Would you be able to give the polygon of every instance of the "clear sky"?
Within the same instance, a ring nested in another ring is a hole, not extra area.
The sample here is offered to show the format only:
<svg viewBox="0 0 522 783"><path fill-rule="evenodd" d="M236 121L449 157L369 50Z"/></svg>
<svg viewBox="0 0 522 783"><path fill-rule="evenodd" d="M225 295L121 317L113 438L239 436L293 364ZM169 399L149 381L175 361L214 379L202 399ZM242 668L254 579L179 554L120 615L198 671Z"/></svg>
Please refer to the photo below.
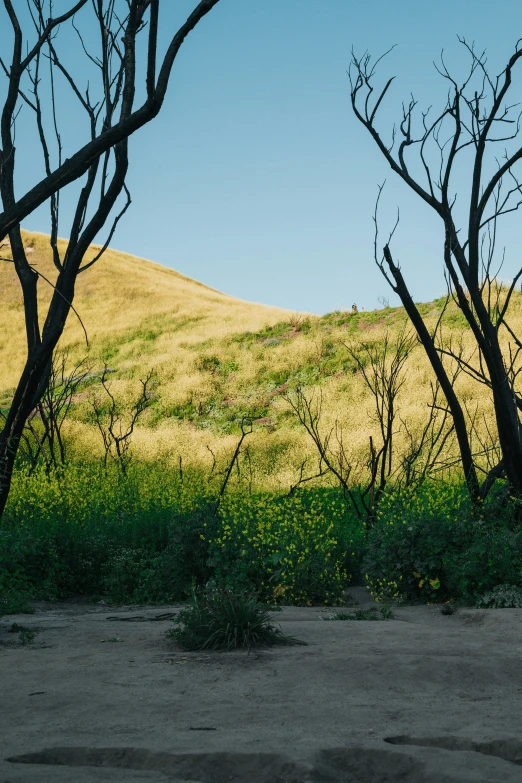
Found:
<svg viewBox="0 0 522 783"><path fill-rule="evenodd" d="M374 310L382 297L398 303L373 262L373 212L378 184L387 179L382 211L383 232L390 227L397 205L401 207L401 224L393 245L417 301L427 301L445 292L441 255L442 237L437 219L393 175L350 108L348 74L351 48L380 55L392 44L398 44L379 70L381 77L397 76L382 111L381 126L388 134L411 91L423 106L443 103L446 88L432 65L444 47L448 64L462 75L465 56L455 37L460 34L487 50L493 75L503 68L522 32L522 5L514 0L436 0L365 0L221 0L184 43L174 67L166 102L159 117L131 138L129 182L133 203L117 230L111 246L166 265L219 290L244 299L319 314L352 306ZM163 44L196 5L196 0L162 0L161 27ZM35 183L35 151L18 156L19 191ZM520 245L519 217L506 232L507 272L515 262ZM47 212L43 207L23 222L26 229L49 232ZM70 102L64 93L59 118L76 130ZM464 171L458 192L463 201L469 184ZM24 113L18 120L19 146L24 142ZM59 235L67 236L67 199ZM522 101L522 64L515 96ZM77 42L66 50L71 58L77 56ZM0 46L7 42L0 28Z"/></svg>

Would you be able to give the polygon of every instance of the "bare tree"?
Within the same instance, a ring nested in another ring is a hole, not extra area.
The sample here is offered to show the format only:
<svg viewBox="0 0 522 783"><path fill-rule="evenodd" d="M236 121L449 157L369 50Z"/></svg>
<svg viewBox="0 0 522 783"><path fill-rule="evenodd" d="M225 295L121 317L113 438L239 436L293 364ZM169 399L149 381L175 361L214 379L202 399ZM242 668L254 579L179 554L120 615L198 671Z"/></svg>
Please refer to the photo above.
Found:
<svg viewBox="0 0 522 783"><path fill-rule="evenodd" d="M51 369L47 386L37 406L28 418L22 438L26 458L28 458L33 471L42 461L47 471L55 470L66 464L66 444L63 432L63 428L75 396L83 385L91 376L92 367L85 358L76 363L72 369L68 369L69 350L56 350L52 358Z"/></svg>
<svg viewBox="0 0 522 783"><path fill-rule="evenodd" d="M398 486L412 487L416 488L420 486L429 478L442 471L446 471L454 467L456 461L452 453L454 425L450 412L446 405L441 405L440 396L440 386L437 382L431 384L431 400L427 403L430 410L428 418L419 432L414 431L401 416L401 423L407 439L407 446L401 457L401 465L396 477ZM454 374L458 375L458 367Z"/></svg>
<svg viewBox="0 0 522 783"><path fill-rule="evenodd" d="M102 387L105 393L105 401L100 400L95 394L91 402L95 421L102 437L104 448L104 454L103 463L106 468L110 458L114 460L123 475L126 475L131 457L129 450L133 433L138 420L152 402L154 394L152 387L154 379L154 371L150 371L144 380L140 380L141 389L137 398L126 410L124 405L114 397L108 378L109 368L105 367L100 379Z"/></svg>
<svg viewBox="0 0 522 783"><path fill-rule="evenodd" d="M13 0L2 0L12 39L11 62L0 60L7 88L0 121L0 193L3 211L0 215L0 242L9 234L12 256L12 260L22 289L27 339L27 359L0 437L0 516L5 506L10 488L13 465L26 420L37 405L48 383L52 356L73 305L75 286L79 274L90 268L106 249L117 224L130 204L130 195L125 183L128 166L128 137L160 113L174 61L185 38L219 0L201 0L187 20L173 36L162 60L158 62L157 42L160 0L91 0L80 0L62 15L52 18L53 0L28 0L32 29L32 40L23 30ZM33 112L42 152L45 177L20 198L15 197L15 124L22 103ZM20 222L45 201L51 202L51 245L57 276L53 284L28 262L21 237ZM61 78L71 91L71 98L85 114L89 141L65 158L58 121L55 84ZM88 65L98 72L98 95L92 84L80 85L62 58L59 48L59 32L79 37L75 53L83 51ZM75 209L67 248L62 258L57 241L61 189L85 176ZM90 51L75 20L76 13L89 10L93 14L98 36L97 49ZM38 284L41 278L53 286L53 295L41 329L38 302ZM83 261L90 245L112 215L112 224L101 251L88 261ZM135 105L142 63L145 100L139 107ZM143 61L136 55L139 34L147 36ZM47 73L46 89L41 83Z"/></svg>
<svg viewBox="0 0 522 783"><path fill-rule="evenodd" d="M239 458L244 440L253 431L251 418L242 417L240 424L241 436L237 444L229 464L225 472L224 478L214 507L214 514L216 514L218 510L225 493L233 468L236 463L239 472Z"/></svg>
<svg viewBox="0 0 522 783"><path fill-rule="evenodd" d="M354 463L345 444L345 434L337 419L328 432L322 428L322 396L307 395L301 388L284 396L315 445L319 456L318 472L313 475L305 475L306 460L301 464L299 480L290 489L290 496L300 485L330 473L336 478L347 502L351 504L360 519L371 523L380 500L388 484L393 481L397 487L418 487L436 472L445 468L450 464L443 454L453 431L453 424L447 410L440 407L438 385L433 386L428 416L420 431L414 433L399 415L398 398L406 379L406 364L417 342L417 338L402 329L393 342L387 332L382 344L365 342L345 346L356 365L366 386L372 395L375 406L375 421L379 430L379 439L375 442L372 435L369 439L369 457L364 465ZM407 449L397 458L394 442L400 420L407 438Z"/></svg>
<svg viewBox="0 0 522 783"><path fill-rule="evenodd" d="M324 434L322 426L323 398L321 389L318 395L307 394L299 385L294 391L285 392L282 396L290 406L297 418L308 434L315 445L319 456L318 472L310 476L305 476L306 458L300 466L300 475L296 484L291 486L289 495L293 495L297 488L308 481L331 473L337 480L347 503L351 503L359 517L363 518L368 507L363 503L363 510L352 489L351 478L353 465L345 446L343 430L337 421L328 433Z"/></svg>
<svg viewBox="0 0 522 783"><path fill-rule="evenodd" d="M417 341L415 336L402 329L398 334L393 345L390 340L390 334L386 332L382 345L378 343L362 342L344 346L355 363L374 399L376 419L379 427L382 445L378 453L373 450L373 439L371 444L372 462L378 467L379 477L377 487L377 495L382 494L393 467L393 440L395 432L395 422L397 414L396 403L398 395L406 380L404 371L405 365Z"/></svg>
<svg viewBox="0 0 522 783"><path fill-rule="evenodd" d="M295 484L291 484L289 491L284 497L290 497L294 495L297 489L306 483L319 479L331 472L329 468L324 463L322 455L322 449L319 449L318 468L316 473L307 475L305 471L309 458L305 457L300 466L299 471L299 476ZM303 418L300 418L301 423L304 424ZM311 402L308 399L307 402Z"/></svg>
<svg viewBox="0 0 522 783"><path fill-rule="evenodd" d="M487 73L485 53L478 54L464 39L459 39L469 58L469 69L461 83L451 75L442 57L437 70L448 85L448 99L438 112L417 110L417 101L412 97L403 107L398 129L394 127L388 143L376 125L379 111L393 81L393 76L376 93L374 85L376 66L367 54L360 58L353 55L350 71L351 100L354 113L370 134L391 168L440 218L444 232L442 255L450 294L467 321L478 352L478 362L465 368L489 389L493 403L501 455L480 486L469 436L469 422L443 361L444 355L434 333L430 333L412 297L399 265L393 259L390 247L392 233L380 254L376 221L375 260L391 287L399 296L425 350L452 415L462 463L471 498L479 504L496 478L506 477L514 494L522 496L522 429L518 411L522 409L522 396L516 385L520 368L522 343L509 324L509 309L515 287L522 274L522 266L507 287L501 287L493 270L499 218L516 211L522 203L522 186L517 173L522 157L519 134L520 117L514 95L510 106L515 67L522 58L521 38L503 72L494 79ZM458 170L468 172L464 216L459 219L456 194L453 189ZM500 159L488 154L498 143L502 145ZM462 357L450 350L451 358L462 364ZM509 342L507 352L502 349L501 339Z"/></svg>

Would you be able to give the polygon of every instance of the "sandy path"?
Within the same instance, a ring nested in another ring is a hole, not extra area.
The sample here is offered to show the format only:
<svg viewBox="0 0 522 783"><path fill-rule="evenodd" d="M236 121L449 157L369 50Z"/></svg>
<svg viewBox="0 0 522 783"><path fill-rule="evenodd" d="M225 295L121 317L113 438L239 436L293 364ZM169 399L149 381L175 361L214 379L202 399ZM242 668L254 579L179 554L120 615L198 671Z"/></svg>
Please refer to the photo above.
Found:
<svg viewBox="0 0 522 783"><path fill-rule="evenodd" d="M476 781L511 783L522 781L522 610L461 610L444 617L436 606L394 608L394 620L375 622L323 622L320 608L287 608L273 616L285 632L309 643L306 647L279 648L260 653L184 653L164 636L170 622L144 619L175 611L177 607L127 608L62 603L38 605L36 614L0 618L0 782L171 781L290 783L305 781L368 783ZM34 642L23 647L8 629L14 621L39 632ZM363 588L352 588L352 596L362 609L374 603ZM106 619L137 616L145 618L134 622ZM6 760L23 756L26 763Z"/></svg>

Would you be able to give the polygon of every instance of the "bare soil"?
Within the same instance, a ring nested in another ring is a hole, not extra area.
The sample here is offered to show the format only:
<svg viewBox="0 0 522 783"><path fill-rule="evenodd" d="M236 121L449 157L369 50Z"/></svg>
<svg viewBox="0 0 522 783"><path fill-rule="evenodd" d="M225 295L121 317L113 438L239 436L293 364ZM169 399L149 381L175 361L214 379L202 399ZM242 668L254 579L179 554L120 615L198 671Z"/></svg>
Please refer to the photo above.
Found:
<svg viewBox="0 0 522 783"><path fill-rule="evenodd" d="M513 783L522 781L522 610L459 609L452 615L442 615L439 606L395 607L392 621L325 622L329 609L287 607L273 616L285 633L307 641L307 646L273 648L263 652L184 653L165 633L179 607L114 607L72 601L35 604L36 614L4 617L0 621L0 783L131 781L178 781L268 783L396 783L447 783L454 781ZM374 602L363 587L350 590L356 608L369 608ZM8 633L14 622L38 633L32 642L21 645L19 633Z"/></svg>

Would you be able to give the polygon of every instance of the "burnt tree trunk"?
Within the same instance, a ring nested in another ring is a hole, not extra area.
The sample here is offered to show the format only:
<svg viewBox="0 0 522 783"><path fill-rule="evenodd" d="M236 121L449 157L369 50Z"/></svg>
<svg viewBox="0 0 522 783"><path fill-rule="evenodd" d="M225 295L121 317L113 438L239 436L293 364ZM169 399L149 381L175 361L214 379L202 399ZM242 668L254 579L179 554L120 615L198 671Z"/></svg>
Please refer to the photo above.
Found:
<svg viewBox="0 0 522 783"><path fill-rule="evenodd" d="M0 193L3 210L0 214L0 242L9 234L14 267L22 290L27 341L27 358L0 436L0 517L7 502L17 452L27 418L39 403L44 393L51 373L53 353L62 335L71 309L76 313L73 303L77 275L93 266L107 248L117 224L132 201L125 182L128 166L128 137L158 115L163 105L174 61L186 37L220 0L200 0L186 21L171 38L162 60L158 61L158 35L160 0L122 0L122 11L110 0L79 0L58 18L45 19L45 0L32 0L31 13L33 26L36 30L36 44L27 45L13 0L0 0L3 4L12 38L11 60L8 66L2 63L7 81L7 93L0 118ZM99 93L91 102L92 86L80 87L59 56L56 40L59 31L69 22L77 33L73 19L75 14L88 7L95 16L95 28L99 30L102 57L88 53L82 38L80 48L100 69ZM27 261L19 223L35 209L50 199L51 226L50 241L58 279L53 283L46 279L54 289L44 325L40 330L38 304L38 281L42 274ZM36 115L36 126L45 169L45 177L17 200L15 196L15 126L21 103L25 103ZM53 74L59 73L70 86L72 97L87 115L88 141L63 160L61 136L58 129ZM67 248L62 258L57 242L60 190L86 175L75 209ZM114 218L105 243L93 259L84 262L85 255L112 214L118 200L124 192L127 202ZM143 58L145 98L141 106L135 107L137 84L137 36L146 36ZM47 127L54 128L54 146L57 152L57 166L52 170L50 148L46 132ZM41 82L43 61L50 80L43 104ZM50 117L45 118L44 105Z"/></svg>
<svg viewBox="0 0 522 783"><path fill-rule="evenodd" d="M445 395L454 420L464 472L472 500L483 499L497 478L506 478L513 494L522 498L522 428L519 412L522 408L522 390L517 390L517 379L521 374L522 341L508 324L509 309L515 286L522 277L522 266L513 277L509 286L502 287L493 271L499 221L522 206L520 115L514 116L515 103L509 101L515 67L522 66L522 38L518 43L503 72L495 80L487 73L485 52L479 55L464 39L459 39L470 57L470 66L463 80L457 80L448 72L443 58L437 69L449 88L446 105L428 118L430 110L418 112L415 98L402 105L402 120L392 131L391 143L384 140L375 123L377 115L393 81L392 76L374 96L375 65L368 54L353 58L350 71L352 108L391 168L419 198L437 214L444 226L443 258L449 294L466 319L478 353L475 364L430 335L398 267L393 261L389 248L393 230L384 249L384 259L378 257L377 244L378 230L376 209L375 261L401 300L414 325ZM493 467L488 459L488 472L480 489L470 442L470 432L475 423L466 417L457 393L450 382L442 360L445 355L458 364L461 370L488 389L495 414L496 433L487 448L482 450L481 456L495 450L497 436L501 459ZM456 224L455 203L463 190L466 195L467 226ZM462 185L462 170L456 183L457 159L469 167L468 190ZM486 156L487 151L498 142L504 147L501 155ZM414 169L408 159L414 149L418 152ZM509 345L503 352L500 336L501 328Z"/></svg>

